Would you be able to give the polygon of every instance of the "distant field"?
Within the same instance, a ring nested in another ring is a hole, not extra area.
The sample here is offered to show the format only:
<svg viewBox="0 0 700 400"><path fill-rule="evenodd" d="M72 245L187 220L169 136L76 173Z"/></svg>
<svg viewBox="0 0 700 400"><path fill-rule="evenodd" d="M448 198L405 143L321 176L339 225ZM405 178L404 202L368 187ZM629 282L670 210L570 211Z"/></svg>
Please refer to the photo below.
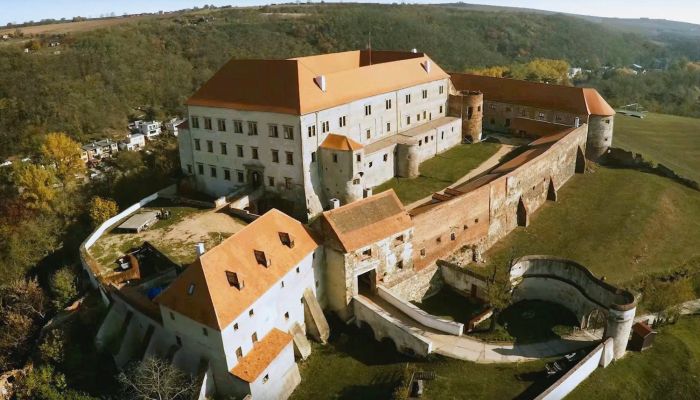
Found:
<svg viewBox="0 0 700 400"><path fill-rule="evenodd" d="M636 400L641 399L700 399L700 337L697 333L700 329L700 317L696 316L682 318L674 325L661 328L652 348L641 353L631 352L605 369L598 369L566 398L571 400L584 399Z"/></svg>
<svg viewBox="0 0 700 400"><path fill-rule="evenodd" d="M518 256L540 254L559 256L575 260L590 268L595 275L607 277L609 282L622 283L650 271L661 272L674 268L694 256L700 255L698 240L700 236L700 192L679 184L667 178L631 170L600 167L593 172L575 176L561 189L556 203L548 202L535 213L529 227L518 228L500 241L486 254L487 265L473 267L479 269L494 265L505 265L511 255Z"/></svg>
<svg viewBox="0 0 700 400"><path fill-rule="evenodd" d="M619 114L616 116L613 141L614 146L642 154L647 158L670 168L680 175L700 182L700 119L649 113L646 118L640 119Z"/></svg>
<svg viewBox="0 0 700 400"><path fill-rule="evenodd" d="M141 16L132 16L93 20L49 24L30 26L25 27L0 29L0 35L5 34L12 34L18 29L26 35L55 34L61 34L88 31L90 30L118 25L130 22L133 22L156 17L155 15L143 15Z"/></svg>
<svg viewBox="0 0 700 400"><path fill-rule="evenodd" d="M452 184L485 161L498 151L499 144L481 142L476 144L459 145L431 159L427 160L420 165L420 176L412 179L400 178L393 179L375 188L376 193L390 189L394 190L405 206L443 189Z"/></svg>

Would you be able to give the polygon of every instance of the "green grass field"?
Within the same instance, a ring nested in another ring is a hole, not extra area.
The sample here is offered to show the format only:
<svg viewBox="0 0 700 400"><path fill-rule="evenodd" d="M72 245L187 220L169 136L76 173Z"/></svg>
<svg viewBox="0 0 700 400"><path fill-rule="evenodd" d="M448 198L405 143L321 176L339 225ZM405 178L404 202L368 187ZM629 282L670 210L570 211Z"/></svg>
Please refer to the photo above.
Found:
<svg viewBox="0 0 700 400"><path fill-rule="evenodd" d="M616 400L661 399L700 399L700 335L696 334L700 331L700 316L681 318L676 324L660 328L654 346L642 353L630 352L622 359L603 369L597 370L566 398L571 400L584 399L612 399Z"/></svg>
<svg viewBox="0 0 700 400"><path fill-rule="evenodd" d="M478 144L459 145L424 162L420 166L420 176L412 179L400 178L395 178L375 188L375 193L393 189L404 204L409 204L445 188L458 180L497 152L499 145L492 143L476 143Z"/></svg>
<svg viewBox="0 0 700 400"><path fill-rule="evenodd" d="M342 399L383 400L390 399L394 388L398 385L403 370L408 362L418 370L433 371L438 375L435 380L427 382L423 398L427 400L448 399L512 399L528 391L541 390L543 365L549 360L498 365L478 364L435 356L427 360L414 359L398 354L390 343L376 342L369 332L337 322L332 324L330 343L324 346L314 344L310 358L300 363L301 383L293 393L291 399Z"/></svg>
<svg viewBox="0 0 700 400"><path fill-rule="evenodd" d="M619 114L615 118L613 146L639 153L651 161L663 164L673 170L681 176L700 181L700 119L649 113L644 120Z"/></svg>
<svg viewBox="0 0 700 400"><path fill-rule="evenodd" d="M589 268L598 276L606 276L609 282L622 283L647 272L661 272L669 270L700 254L698 243L700 236L700 193L666 178L633 170L601 167L592 172L575 176L561 189L556 203L548 202L534 214L529 227L516 229L496 244L486 254L487 263L483 266L474 266L477 271L495 265L505 265L511 256L542 254L559 256L576 260Z"/></svg>

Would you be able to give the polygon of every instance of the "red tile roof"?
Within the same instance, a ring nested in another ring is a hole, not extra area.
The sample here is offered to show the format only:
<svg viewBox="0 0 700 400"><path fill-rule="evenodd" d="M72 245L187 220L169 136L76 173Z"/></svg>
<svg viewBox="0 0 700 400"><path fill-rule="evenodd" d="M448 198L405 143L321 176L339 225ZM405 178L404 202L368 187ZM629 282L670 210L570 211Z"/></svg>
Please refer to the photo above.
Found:
<svg viewBox="0 0 700 400"><path fill-rule="evenodd" d="M327 137L322 143L319 147L324 148L335 150L346 151L356 151L362 149L363 145L343 135L334 134L330 133Z"/></svg>
<svg viewBox="0 0 700 400"><path fill-rule="evenodd" d="M231 374L249 383L255 381L260 375L292 340L292 336L274 327L263 339L255 343L251 351L239 360L238 364L231 370Z"/></svg>

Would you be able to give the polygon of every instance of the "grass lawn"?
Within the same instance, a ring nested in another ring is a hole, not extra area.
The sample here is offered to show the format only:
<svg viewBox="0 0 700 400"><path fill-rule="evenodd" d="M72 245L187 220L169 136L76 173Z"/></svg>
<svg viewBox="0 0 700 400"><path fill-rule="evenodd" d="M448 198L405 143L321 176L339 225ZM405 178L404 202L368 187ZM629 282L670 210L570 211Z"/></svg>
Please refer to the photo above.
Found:
<svg viewBox="0 0 700 400"><path fill-rule="evenodd" d="M487 269L495 265L504 266L511 256L542 254L559 256L575 260L590 268L596 276L606 276L609 282L620 284L647 272L665 272L677 267L692 257L700 255L700 249L697 244L700 237L700 192L686 187L666 178L632 170L600 167L593 172L575 176L560 190L558 203L549 202L541 207L533 217L529 227L516 229L496 244L486 254L487 263L483 266L473 266L476 271Z"/></svg>
<svg viewBox="0 0 700 400"><path fill-rule="evenodd" d="M424 162L420 166L420 176L411 179L403 178L395 178L375 188L375 193L393 189L404 204L409 204L443 189L455 182L468 173L497 152L500 144L483 143L459 145Z"/></svg>
<svg viewBox="0 0 700 400"><path fill-rule="evenodd" d="M623 359L613 363L605 369L598 369L585 381L569 395L566 399L613 399L617 400L634 399L700 399L700 329L700 316L682 317L676 324L660 328L653 347L641 353L630 352Z"/></svg>
<svg viewBox="0 0 700 400"><path fill-rule="evenodd" d="M427 382L423 399L463 399L468 398L491 399L509 399L517 397L542 382L542 371L547 360L502 365L478 364L434 356L427 360L412 359L397 353L391 344L375 342L370 332L362 331L354 327L331 321L331 336L328 346L314 345L310 358L300 364L302 382L292 395L292 399L360 399L364 400L381 399L390 399L394 389L398 384L407 362L413 365L419 370L434 371L437 376L435 380Z"/></svg>
<svg viewBox="0 0 700 400"><path fill-rule="evenodd" d="M421 302L411 302L416 306L431 314L441 318L466 324L471 319L485 309L482 303L466 298L447 288L443 288L438 292Z"/></svg>
<svg viewBox="0 0 700 400"><path fill-rule="evenodd" d="M700 119L660 114L649 113L644 120L619 114L615 117L615 123L613 141L614 146L642 154L649 160L663 164L683 176L700 182Z"/></svg>

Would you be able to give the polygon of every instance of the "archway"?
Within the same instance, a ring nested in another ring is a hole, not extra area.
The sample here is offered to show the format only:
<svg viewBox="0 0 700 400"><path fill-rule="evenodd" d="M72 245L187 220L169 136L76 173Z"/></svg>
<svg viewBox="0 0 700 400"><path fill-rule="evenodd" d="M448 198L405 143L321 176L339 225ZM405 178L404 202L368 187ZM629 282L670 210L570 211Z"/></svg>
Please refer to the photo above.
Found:
<svg viewBox="0 0 700 400"><path fill-rule="evenodd" d="M583 151L581 147L578 147L577 150L576 158L575 171L577 173L584 173L586 168L586 159Z"/></svg>
<svg viewBox="0 0 700 400"><path fill-rule="evenodd" d="M585 324L582 328L589 330L595 330L605 328L607 319L607 314L602 310L597 308L587 315L586 319Z"/></svg>
<svg viewBox="0 0 700 400"><path fill-rule="evenodd" d="M262 182L262 178L259 172L257 171L252 171L250 177L251 175L251 187L256 188L260 186Z"/></svg>
<svg viewBox="0 0 700 400"><path fill-rule="evenodd" d="M529 223L528 212L527 208L523 201L522 196L519 200L517 210L517 224L518 226L527 227Z"/></svg>

